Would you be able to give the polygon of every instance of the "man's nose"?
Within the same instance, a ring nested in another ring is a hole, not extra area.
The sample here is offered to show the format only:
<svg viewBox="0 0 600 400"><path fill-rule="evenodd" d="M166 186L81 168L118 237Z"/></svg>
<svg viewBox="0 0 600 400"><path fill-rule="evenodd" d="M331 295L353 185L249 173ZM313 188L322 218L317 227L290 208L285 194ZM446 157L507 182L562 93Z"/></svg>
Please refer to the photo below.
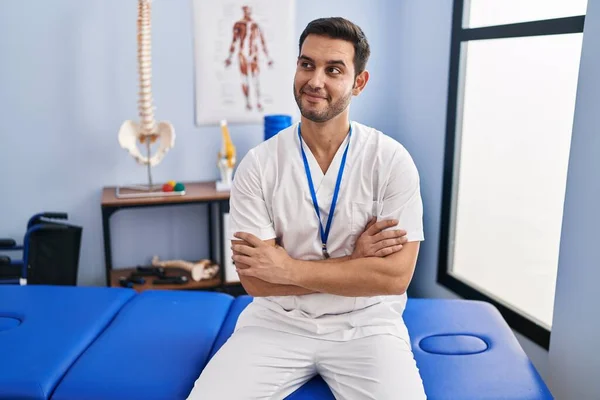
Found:
<svg viewBox="0 0 600 400"><path fill-rule="evenodd" d="M325 80L325 76L324 72L319 70L314 70L308 82L309 87L314 90L320 89L323 88Z"/></svg>

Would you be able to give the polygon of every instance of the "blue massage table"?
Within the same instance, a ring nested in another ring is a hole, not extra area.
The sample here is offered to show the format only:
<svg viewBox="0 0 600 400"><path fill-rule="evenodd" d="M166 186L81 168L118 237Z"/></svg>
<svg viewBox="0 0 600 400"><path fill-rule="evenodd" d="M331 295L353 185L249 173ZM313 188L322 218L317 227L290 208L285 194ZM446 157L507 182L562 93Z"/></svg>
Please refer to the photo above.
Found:
<svg viewBox="0 0 600 400"><path fill-rule="evenodd" d="M133 289L117 288L53 286L0 286L0 399L20 400L45 399L61 400L134 399L154 400L185 399L196 379L209 360L231 335L239 314L253 298L247 296L233 297L223 293L179 291L148 291L138 294ZM534 399L553 399L551 394L498 311L487 303L466 300L418 299L410 298L405 313L405 320L410 332L414 352L428 398L433 400ZM315 377L287 398L291 400L313 399L320 400L335 400L322 379ZM235 383L224 380L223 385Z"/></svg>

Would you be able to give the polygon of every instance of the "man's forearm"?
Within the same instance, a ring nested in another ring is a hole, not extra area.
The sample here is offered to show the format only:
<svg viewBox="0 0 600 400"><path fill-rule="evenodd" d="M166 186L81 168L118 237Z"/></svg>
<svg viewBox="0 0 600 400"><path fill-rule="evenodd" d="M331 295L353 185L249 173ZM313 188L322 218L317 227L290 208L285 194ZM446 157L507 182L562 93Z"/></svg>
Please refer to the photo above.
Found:
<svg viewBox="0 0 600 400"><path fill-rule="evenodd" d="M342 256L344 257L330 258L326 259L309 261L309 262L320 263L337 263L345 261L352 259L352 256Z"/></svg>
<svg viewBox="0 0 600 400"><path fill-rule="evenodd" d="M246 292L255 297L278 296L283 296L302 295L316 293L317 291L294 285L285 285L270 283L255 277L247 276L240 276L240 281ZM345 256L343 257L312 261L318 263L332 263L345 261L350 259L350 256ZM241 268L246 267L243 265L239 265Z"/></svg>
<svg viewBox="0 0 600 400"><path fill-rule="evenodd" d="M415 242L406 245L402 251L387 257L374 257L354 259L347 259L343 261L333 263L325 269L313 262L298 260L292 260L292 284L319 292L354 297L400 294L405 292L412 277L420 243Z"/></svg>
<svg viewBox="0 0 600 400"><path fill-rule="evenodd" d="M296 260L296 276L293 280L297 284L312 290L343 296L356 297L391 294L391 288L396 277L388 272L382 265L383 260L379 258L363 258L333 264L327 269L321 269L314 263Z"/></svg>

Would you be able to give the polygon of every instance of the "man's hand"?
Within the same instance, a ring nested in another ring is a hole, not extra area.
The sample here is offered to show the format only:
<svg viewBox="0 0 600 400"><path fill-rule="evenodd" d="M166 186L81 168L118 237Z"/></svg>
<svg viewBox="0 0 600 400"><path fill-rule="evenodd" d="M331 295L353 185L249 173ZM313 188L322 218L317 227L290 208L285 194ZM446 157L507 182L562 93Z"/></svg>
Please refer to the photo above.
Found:
<svg viewBox="0 0 600 400"><path fill-rule="evenodd" d="M384 257L394 253L400 251L405 243L407 242L406 231L401 229L382 231L387 228L392 227L398 224L398 220L384 220L377 222L374 216L369 222L360 236L357 240L352 254L351 259L370 257Z"/></svg>
<svg viewBox="0 0 600 400"><path fill-rule="evenodd" d="M244 264L246 268L236 268L239 275L254 277L269 282L277 284L291 284L291 271L290 264L291 258L283 247L277 245L273 246L267 244L257 237L249 233L240 232L233 235L249 244L236 244L232 245L233 259L237 267L237 263Z"/></svg>

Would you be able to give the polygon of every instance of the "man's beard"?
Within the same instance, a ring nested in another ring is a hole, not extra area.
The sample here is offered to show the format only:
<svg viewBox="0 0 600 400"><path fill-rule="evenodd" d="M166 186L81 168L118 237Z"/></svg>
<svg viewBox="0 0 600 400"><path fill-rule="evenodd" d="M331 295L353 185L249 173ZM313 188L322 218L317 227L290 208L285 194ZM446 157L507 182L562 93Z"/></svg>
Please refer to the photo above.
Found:
<svg viewBox="0 0 600 400"><path fill-rule="evenodd" d="M328 121L337 116L345 110L349 104L353 93L350 91L345 95L333 103L329 103L329 98L324 100L328 102L326 109L320 111L303 109L302 100L302 95L305 87L304 85L297 93L294 86L294 96L297 104L303 117L314 122L320 123ZM313 92L309 89L305 92L317 94L316 92Z"/></svg>

